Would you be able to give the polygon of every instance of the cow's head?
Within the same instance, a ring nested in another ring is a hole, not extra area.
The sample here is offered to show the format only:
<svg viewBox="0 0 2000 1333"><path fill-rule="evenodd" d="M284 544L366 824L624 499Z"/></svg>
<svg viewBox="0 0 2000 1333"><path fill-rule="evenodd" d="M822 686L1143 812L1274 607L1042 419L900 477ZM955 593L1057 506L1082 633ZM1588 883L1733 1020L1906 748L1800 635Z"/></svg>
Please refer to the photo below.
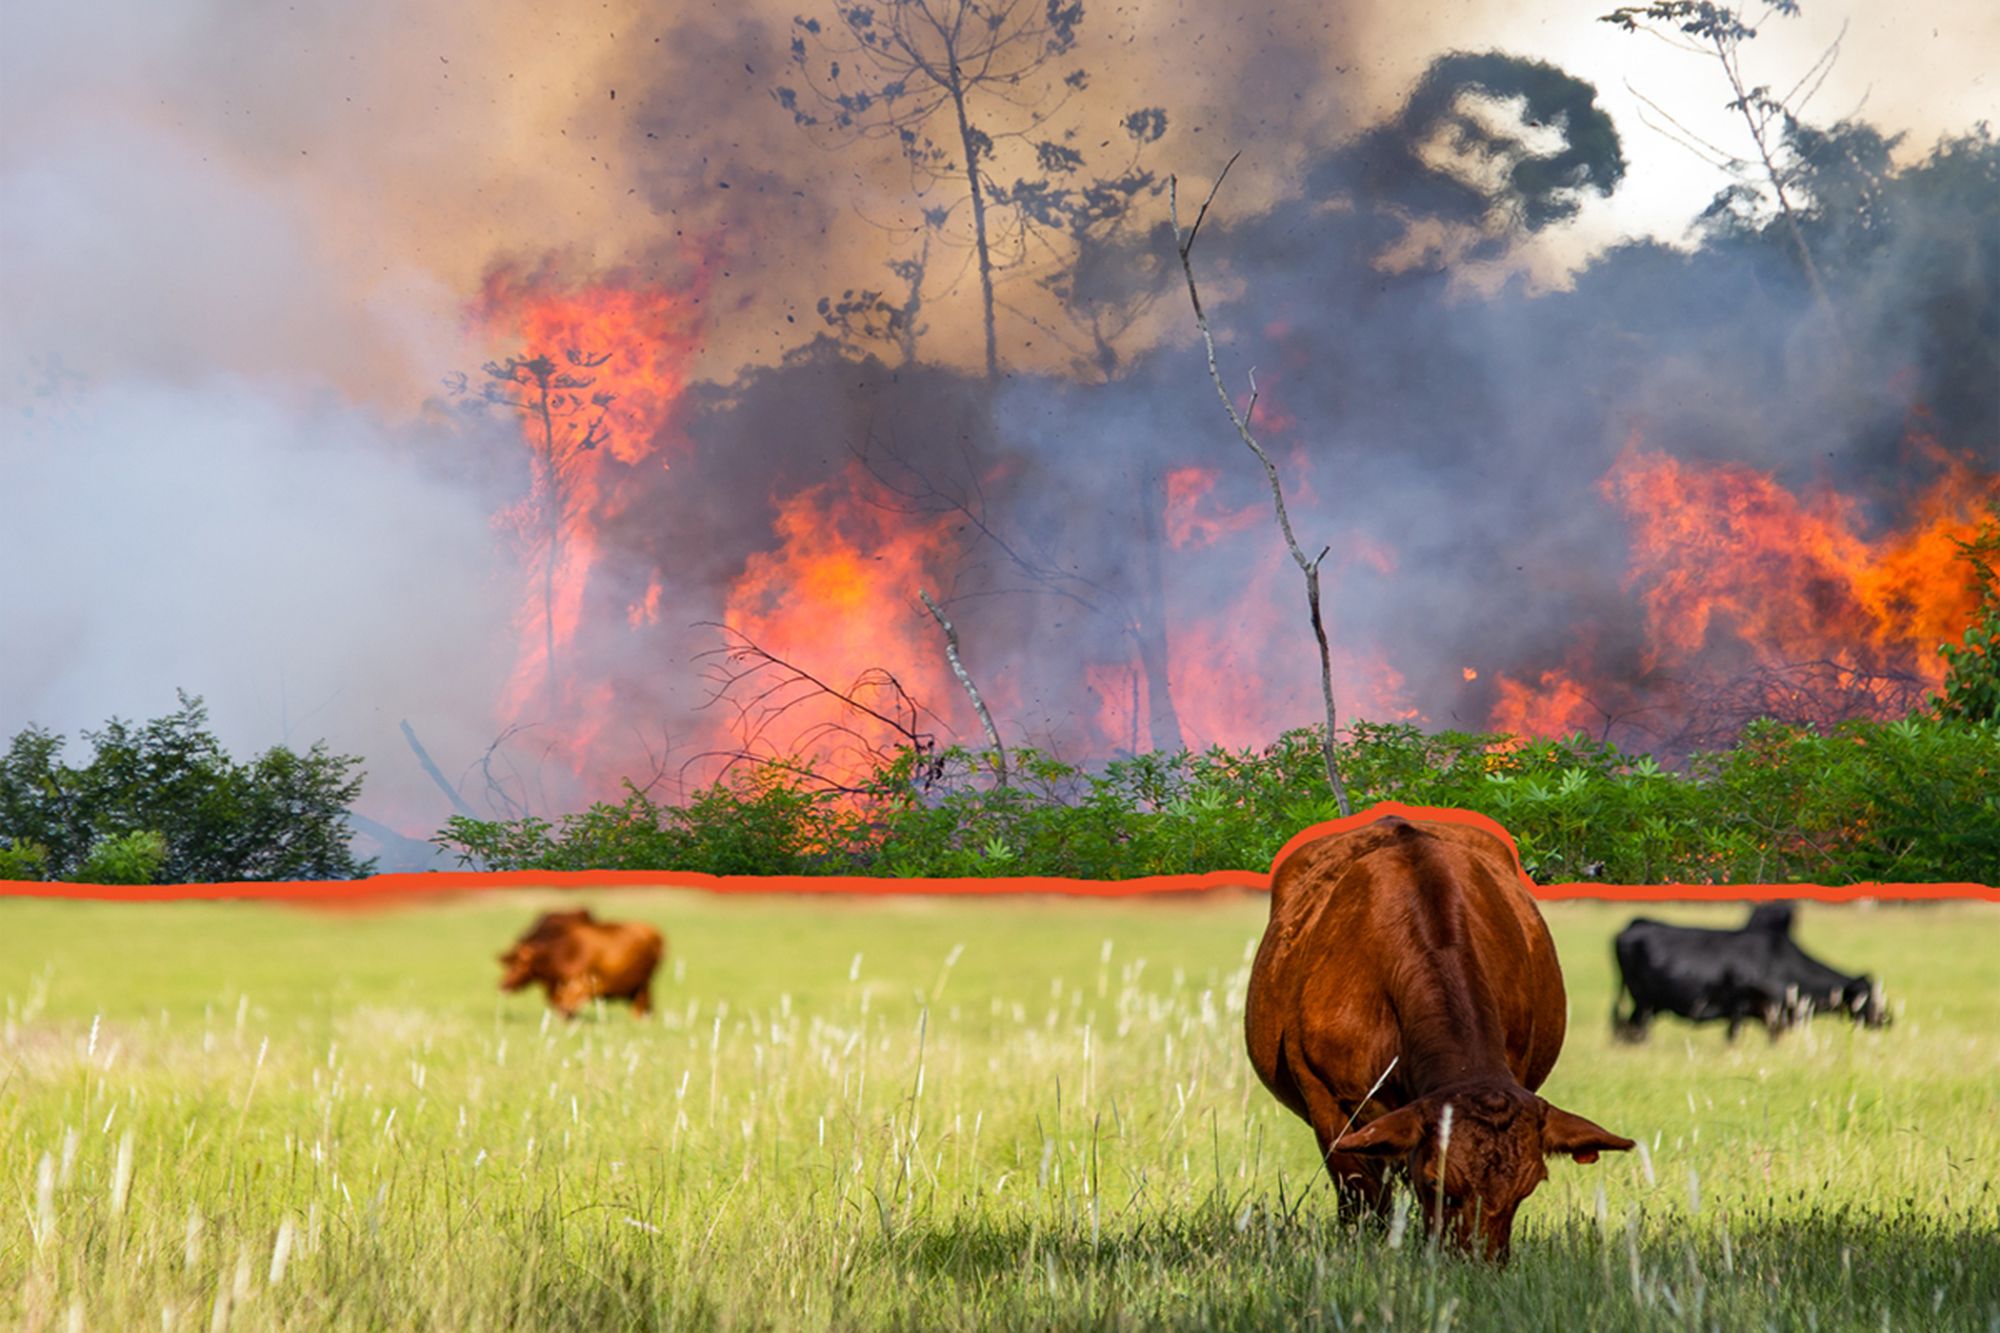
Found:
<svg viewBox="0 0 2000 1333"><path fill-rule="evenodd" d="M1595 1162L1600 1152L1630 1150L1635 1144L1518 1087L1482 1089L1430 1095L1340 1137L1333 1151L1400 1160L1434 1230L1466 1251L1504 1262L1509 1255L1515 1211L1548 1175L1543 1158L1565 1154L1580 1163Z"/></svg>
<svg viewBox="0 0 2000 1333"><path fill-rule="evenodd" d="M1870 976L1863 975L1848 982L1843 989L1841 999L1842 1006L1851 1017L1871 1028L1887 1026L1891 1021L1891 1016L1886 1006L1883 986Z"/></svg>
<svg viewBox="0 0 2000 1333"><path fill-rule="evenodd" d="M545 913L509 950L498 956L504 969L500 987L505 992L519 991L541 977L541 961L548 948L574 928L592 921L587 908L570 911Z"/></svg>

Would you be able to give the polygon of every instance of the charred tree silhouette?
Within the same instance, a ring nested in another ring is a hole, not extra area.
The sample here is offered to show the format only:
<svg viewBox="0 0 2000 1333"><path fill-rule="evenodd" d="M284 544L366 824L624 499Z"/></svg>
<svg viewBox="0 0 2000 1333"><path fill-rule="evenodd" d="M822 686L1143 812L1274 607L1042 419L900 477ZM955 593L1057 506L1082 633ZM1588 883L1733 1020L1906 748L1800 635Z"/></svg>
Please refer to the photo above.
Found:
<svg viewBox="0 0 2000 1333"><path fill-rule="evenodd" d="M481 397L520 414L531 427L526 433L534 459L534 486L540 497L546 545L543 574L543 602L546 678L551 716L558 710L559 694L555 649L554 579L571 513L572 477L583 456L605 442L605 419L615 396L603 390L586 393L596 382L591 372L610 361L611 353L591 353L573 348L562 351L563 364L545 352L485 363L481 370L488 378ZM452 386L463 392L463 381Z"/></svg>
<svg viewBox="0 0 2000 1333"><path fill-rule="evenodd" d="M1130 162L1112 177L1090 177L1076 125L1058 126L1059 114L1090 81L1085 69L1058 66L1073 51L1084 16L1082 0L882 0L878 3L834 3L831 19L795 17L790 56L804 87L778 86L773 94L801 127L828 132L838 143L891 140L910 167L920 200L935 186L961 187L970 215L970 244L980 280L986 374L999 375L995 282L998 271L1027 262L1033 242L1101 230L1156 182ZM1129 114L1122 125L1135 151L1166 133L1165 111L1149 107ZM959 206L957 202L923 207L924 227L941 236ZM882 315L893 309L877 292L849 293L845 296ZM1010 184L1000 176L1005 163L1021 168Z"/></svg>
<svg viewBox="0 0 2000 1333"><path fill-rule="evenodd" d="M918 256L887 261L885 266L905 287L901 303L891 300L880 288L845 289L838 299L823 295L817 303L817 312L839 343L859 349L871 344L887 343L896 347L901 363L907 366L915 361L917 340L927 328L921 321L923 283L928 270L932 238L926 234Z"/></svg>
<svg viewBox="0 0 2000 1333"><path fill-rule="evenodd" d="M1837 319L1836 309L1800 222L1800 207L1792 192L1804 169L1799 154L1788 150L1800 127L1799 116L1837 60L1841 39L1837 37L1786 94L1776 97L1769 85L1750 85L1742 64L1742 47L1757 36L1757 29L1744 20L1742 7L1713 0L1657 0L1645 5L1621 7L1599 18L1630 32L1646 31L1683 50L1716 60L1733 95L1726 108L1740 116L1756 153L1754 162L1711 143L1691 131L1656 102L1640 96L1667 124L1654 126L1737 181L1717 202L1717 208L1757 200L1768 186L1799 265L1816 302L1830 321ZM1769 0L1764 17L1796 17L1800 11L1798 0Z"/></svg>
<svg viewBox="0 0 2000 1333"><path fill-rule="evenodd" d="M1456 260L1496 258L1522 237L1568 221L1580 211L1585 191L1609 197L1627 169L1615 125L1597 102L1595 86L1548 62L1489 51L1448 53L1431 62L1394 115L1317 160L1306 173L1309 198L1347 197L1354 209L1343 230L1366 246L1362 261L1372 268L1443 270ZM1410 253L1426 232L1452 237L1459 249L1432 243Z"/></svg>

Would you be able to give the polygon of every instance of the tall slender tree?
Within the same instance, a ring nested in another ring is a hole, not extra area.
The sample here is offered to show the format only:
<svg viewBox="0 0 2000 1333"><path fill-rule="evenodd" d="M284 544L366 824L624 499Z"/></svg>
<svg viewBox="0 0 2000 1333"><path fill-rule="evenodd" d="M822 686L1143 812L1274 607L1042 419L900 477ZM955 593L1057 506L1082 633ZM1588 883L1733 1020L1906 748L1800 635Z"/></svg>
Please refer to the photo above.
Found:
<svg viewBox="0 0 2000 1333"><path fill-rule="evenodd" d="M567 527L573 522L572 478L584 455L604 442L606 416L615 396L601 389L592 390L597 378L590 373L610 360L610 353L594 353L572 348L563 350L561 362L544 351L484 364L483 398L519 413L527 422L526 435L535 461L534 481L544 533L543 594L546 687L552 716L559 705L554 608L556 571L560 564Z"/></svg>
<svg viewBox="0 0 2000 1333"><path fill-rule="evenodd" d="M1746 19L1744 6L1719 0L1653 0L1649 4L1622 6L1599 19L1630 32L1650 32L1679 48L1716 60L1732 93L1727 108L1742 120L1755 158L1720 147L1692 131L1656 102L1643 100L1666 124L1654 126L1733 178L1730 194L1757 199L1768 188L1810 292L1831 322L1837 314L1818 262L1802 228L1797 186L1806 166L1794 150L1800 115L1837 60L1841 41L1837 37L1786 93L1776 94L1770 85L1752 84L1743 64L1743 46L1758 35L1758 28ZM1796 17L1800 11L1798 0L1769 0L1761 18Z"/></svg>
<svg viewBox="0 0 2000 1333"><path fill-rule="evenodd" d="M1090 81L1085 68L1066 67L1085 16L1081 0L884 0L872 4L832 0L832 18L797 17L789 55L801 82L774 88L774 95L800 126L827 133L837 142L890 141L906 160L921 200L943 186L962 191L954 202L922 204L924 227L945 236L964 204L980 287L986 374L996 378L1000 368L995 285L1001 270L1028 262L1031 238L1071 236L1094 227L1157 183L1131 161L1109 176L1094 176L1078 143L1081 128L1065 112ZM1167 130L1164 111L1148 107L1123 117L1125 136L1137 148L1158 139Z"/></svg>

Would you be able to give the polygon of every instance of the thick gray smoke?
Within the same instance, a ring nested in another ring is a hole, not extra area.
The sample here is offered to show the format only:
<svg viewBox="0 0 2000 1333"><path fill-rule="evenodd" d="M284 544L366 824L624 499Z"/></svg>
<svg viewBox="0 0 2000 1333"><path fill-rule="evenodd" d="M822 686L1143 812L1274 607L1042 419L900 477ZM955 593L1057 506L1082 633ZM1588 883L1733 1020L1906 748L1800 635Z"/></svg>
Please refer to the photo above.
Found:
<svg viewBox="0 0 2000 1333"><path fill-rule="evenodd" d="M143 719L171 710L176 685L204 694L220 737L239 753L324 738L343 754L394 755L402 717L463 720L428 739L461 751L490 739L482 722L459 707L467 691L496 692L504 678L506 624L515 595L476 493L424 470L423 436L393 431L350 405L284 399L250 380L222 378L193 384L129 377L94 389L76 417L9 447L0 513L9 556L0 563L0 604L7 606L9 651L0 660L0 691L10 719L67 729L98 725L111 715ZM368 794L386 813L425 794L390 765L376 764Z"/></svg>

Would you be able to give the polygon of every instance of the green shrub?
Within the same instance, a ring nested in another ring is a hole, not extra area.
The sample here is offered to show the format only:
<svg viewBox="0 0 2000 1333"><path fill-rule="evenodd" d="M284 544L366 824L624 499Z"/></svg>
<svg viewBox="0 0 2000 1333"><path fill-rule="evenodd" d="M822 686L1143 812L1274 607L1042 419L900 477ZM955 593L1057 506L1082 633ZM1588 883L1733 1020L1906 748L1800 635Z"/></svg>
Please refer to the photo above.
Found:
<svg viewBox="0 0 2000 1333"><path fill-rule="evenodd" d="M48 859L48 849L39 842L23 839L0 847L0 881L38 881L45 878Z"/></svg>
<svg viewBox="0 0 2000 1333"><path fill-rule="evenodd" d="M1526 743L1495 734L1425 733L1413 726L1357 723L1339 749L1357 809L1384 800L1479 810L1513 833L1528 871L1542 881L1593 879L1626 883L1902 880L2000 882L2000 726L1921 715L1898 723L1849 722L1829 734L1767 722L1750 726L1734 749L1694 756L1680 772L1583 735ZM639 794L556 821L453 821L436 840L467 863L497 869L629 868L745 874L862 873L888 877L1046 875L1109 879L1263 867L1298 830L1336 816L1313 730L1298 730L1259 751L1144 754L1085 770L1028 748L1013 754L1013 784L994 787L987 755L972 750L896 756L856 789L814 781L809 769L775 766L697 791L684 807L660 805Z"/></svg>
<svg viewBox="0 0 2000 1333"><path fill-rule="evenodd" d="M102 839L94 845L74 876L75 882L104 885L137 885L154 883L167 858L168 850L166 836L154 830L139 830Z"/></svg>
<svg viewBox="0 0 2000 1333"><path fill-rule="evenodd" d="M0 757L0 843L16 846L32 843L46 850L41 875L53 879L91 879L85 868L101 847L148 829L164 840L164 857L145 878L162 882L351 878L370 873L373 863L357 859L350 848L346 814L362 788L357 757L332 755L321 743L302 753L277 746L245 764L232 759L208 729L206 709L199 698L181 694L177 710L139 726L114 718L98 731L82 734L92 751L89 762L75 766L63 760L64 738L33 726L16 734ZM135 861L118 860L119 873L134 873ZM138 855L132 843L119 856Z"/></svg>
<svg viewBox="0 0 2000 1333"><path fill-rule="evenodd" d="M1975 617L1958 644L1942 644L1939 650L1946 667L1942 693L1933 701L1941 716L1970 721L2000 721L2000 502L1996 502L1989 517L1972 540L1958 543L1962 557L1970 567L1970 585L1977 597Z"/></svg>

